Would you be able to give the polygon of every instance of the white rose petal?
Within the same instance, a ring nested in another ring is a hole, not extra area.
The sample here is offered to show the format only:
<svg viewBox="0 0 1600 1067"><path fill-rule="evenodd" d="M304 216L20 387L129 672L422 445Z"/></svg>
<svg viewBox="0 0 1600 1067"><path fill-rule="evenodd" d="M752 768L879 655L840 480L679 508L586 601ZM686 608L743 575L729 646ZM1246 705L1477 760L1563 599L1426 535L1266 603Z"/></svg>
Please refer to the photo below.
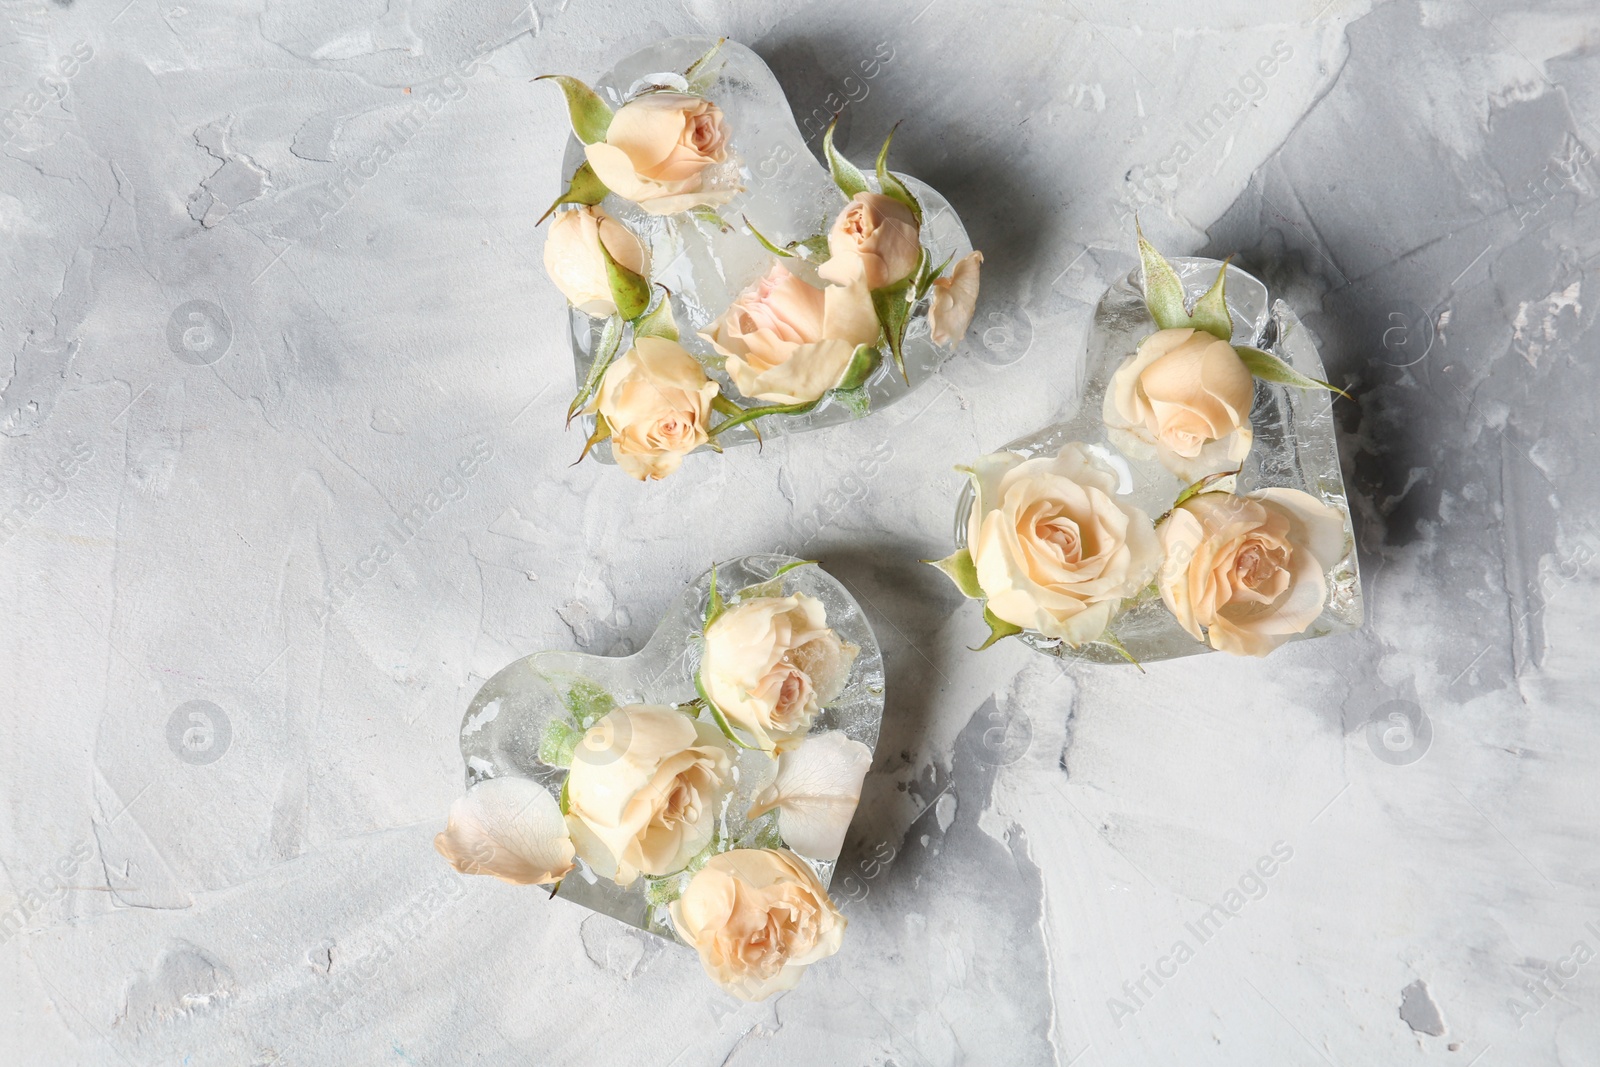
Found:
<svg viewBox="0 0 1600 1067"><path fill-rule="evenodd" d="M847 831L859 803L863 782L872 760L872 750L837 730L808 737L803 743L781 754L775 780L757 796L748 816L752 819L774 809L778 810L779 830L785 844L798 854L820 861L837 861Z"/></svg>
<svg viewBox="0 0 1600 1067"><path fill-rule="evenodd" d="M574 850L557 800L537 782L508 776L480 782L452 804L446 830L435 836L435 847L460 873L486 874L514 884L551 884L571 870Z"/></svg>

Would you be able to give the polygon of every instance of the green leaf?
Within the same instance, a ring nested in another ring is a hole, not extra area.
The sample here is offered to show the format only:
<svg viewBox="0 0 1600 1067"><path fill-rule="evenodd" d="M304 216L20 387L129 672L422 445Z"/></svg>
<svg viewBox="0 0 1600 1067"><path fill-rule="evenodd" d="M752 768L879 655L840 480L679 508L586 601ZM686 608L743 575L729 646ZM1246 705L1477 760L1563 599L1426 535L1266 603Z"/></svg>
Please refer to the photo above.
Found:
<svg viewBox="0 0 1600 1067"><path fill-rule="evenodd" d="M1003 638L1022 633L1024 628L1005 621L994 615L986 604L983 613L984 620L991 630L990 637L972 651L982 651L988 648Z"/></svg>
<svg viewBox="0 0 1600 1067"><path fill-rule="evenodd" d="M760 244L770 252L782 257L793 257L795 253L789 249L778 246L763 235L746 216L742 216L745 225L756 238Z"/></svg>
<svg viewBox="0 0 1600 1067"><path fill-rule="evenodd" d="M1347 393L1338 387L1326 382L1303 375L1279 357L1271 353L1253 347L1237 347L1236 351L1253 376L1259 379L1305 389L1320 388L1333 392L1347 399L1354 399Z"/></svg>
<svg viewBox="0 0 1600 1067"><path fill-rule="evenodd" d="M903 341L911 307L906 295L912 279L908 278L896 284L871 291L872 302L897 368L908 385L909 381L903 358Z"/></svg>
<svg viewBox="0 0 1600 1067"><path fill-rule="evenodd" d="M848 391L862 387L882 363L882 351L875 345L860 345L856 349L849 364L835 389Z"/></svg>
<svg viewBox="0 0 1600 1067"><path fill-rule="evenodd" d="M595 417L596 423L594 431L587 440L583 450L573 465L575 465L583 460L594 446L610 438L611 434L611 429L604 415L596 413Z"/></svg>
<svg viewBox="0 0 1600 1067"><path fill-rule="evenodd" d="M870 395L864 387L850 389L836 388L832 393L834 401L841 404L851 412L854 417L860 417L870 413Z"/></svg>
<svg viewBox="0 0 1600 1067"><path fill-rule="evenodd" d="M617 262L601 240L599 244L605 262L608 279L613 299L622 318L631 321L640 317L649 305L651 297L651 286L649 280Z"/></svg>
<svg viewBox="0 0 1600 1067"><path fill-rule="evenodd" d="M920 204L908 187L903 184L899 178L887 169L886 162L891 143L899 124L898 122L891 129L881 148L876 161L876 172L881 193L901 203L911 211L919 229L923 221L923 213Z"/></svg>
<svg viewBox="0 0 1600 1067"><path fill-rule="evenodd" d="M856 194L868 191L868 187L865 177L857 167L838 153L834 145L834 136L838 119L837 114L827 127L823 141L824 152L832 179L847 199L853 198Z"/></svg>
<svg viewBox="0 0 1600 1067"><path fill-rule="evenodd" d="M1226 273L1231 256L1223 264L1213 284L1196 304L1189 321L1194 328L1208 333L1226 342L1231 341L1233 330L1231 314L1226 304L1225 289Z"/></svg>
<svg viewBox="0 0 1600 1067"><path fill-rule="evenodd" d="M1152 317L1160 329L1190 327L1192 323L1186 309L1182 285L1171 265L1144 237L1141 228L1138 238L1142 269L1142 281L1146 303Z"/></svg>
<svg viewBox="0 0 1600 1067"><path fill-rule="evenodd" d="M771 580L776 580L788 573L803 566L816 565L820 561L814 560L799 560L785 565L779 568L773 575Z"/></svg>
<svg viewBox="0 0 1600 1067"><path fill-rule="evenodd" d="M592 144L604 140L613 116L612 111L590 87L578 79L563 75L545 75L533 80L553 80L560 86L566 98L572 127L576 136L585 144Z"/></svg>
<svg viewBox="0 0 1600 1067"><path fill-rule="evenodd" d="M703 205L689 209L689 215L697 221L713 226L725 233L732 229L731 225L717 213L716 209Z"/></svg>
<svg viewBox="0 0 1600 1067"><path fill-rule="evenodd" d="M814 264L826 263L832 256L826 235L815 235L808 238L792 242L788 247L794 254L801 257Z"/></svg>
<svg viewBox="0 0 1600 1067"><path fill-rule="evenodd" d="M598 178L589 163L585 162L575 172L565 192L555 200L537 222L536 227L552 215L560 205L571 203L589 206L599 204L610 191Z"/></svg>
<svg viewBox="0 0 1600 1067"><path fill-rule="evenodd" d="M750 749L757 749L761 746L748 743L739 737L726 716L716 704L708 697L698 670L695 677L696 690L712 717L713 721L726 738L741 748Z"/></svg>
<svg viewBox="0 0 1600 1067"><path fill-rule="evenodd" d="M670 300L671 293L662 285L662 297L655 309L636 321L634 325L635 340L641 337L656 337L676 342L681 338L673 313Z"/></svg>
<svg viewBox="0 0 1600 1067"><path fill-rule="evenodd" d="M821 400L785 405L772 405L740 409L739 414L729 418L711 428L708 432L713 438L725 431L759 418L776 414L803 414L815 408L820 401Z"/></svg>
<svg viewBox="0 0 1600 1067"><path fill-rule="evenodd" d="M582 410L594 393L615 356L621 340L623 323L619 317L611 316L606 321L602 335L584 382L571 403L567 415L567 425Z"/></svg>
<svg viewBox="0 0 1600 1067"><path fill-rule="evenodd" d="M583 732L561 717L555 717L549 720L541 737L537 755L540 762L557 767L570 767L576 747L582 740Z"/></svg>
<svg viewBox="0 0 1600 1067"><path fill-rule="evenodd" d="M921 561L939 569L949 577L963 595L970 599L983 600L986 595L978 581L974 562L968 549L963 548L943 559Z"/></svg>
<svg viewBox="0 0 1600 1067"><path fill-rule="evenodd" d="M696 94L703 94L715 81L719 72L711 70L711 64L726 41L727 37L720 37L710 48L687 68L685 76L690 92Z"/></svg>
<svg viewBox="0 0 1600 1067"><path fill-rule="evenodd" d="M563 702L581 728L586 730L616 707L616 700L607 690L592 681L581 678L572 683L564 697Z"/></svg>

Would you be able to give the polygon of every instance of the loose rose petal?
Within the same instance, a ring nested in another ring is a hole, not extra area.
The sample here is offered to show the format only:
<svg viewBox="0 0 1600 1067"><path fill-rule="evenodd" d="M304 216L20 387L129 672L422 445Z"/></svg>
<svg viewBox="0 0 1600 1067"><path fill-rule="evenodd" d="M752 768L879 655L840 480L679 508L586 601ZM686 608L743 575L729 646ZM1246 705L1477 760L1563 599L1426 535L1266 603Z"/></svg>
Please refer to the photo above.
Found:
<svg viewBox="0 0 1600 1067"><path fill-rule="evenodd" d="M549 884L560 880L573 866L574 849L556 799L540 785L527 779L507 777L480 782L452 804L446 830L435 836L435 849L463 874L487 874L513 884Z"/></svg>
<svg viewBox="0 0 1600 1067"><path fill-rule="evenodd" d="M931 340L937 345L944 346L964 339L973 317L979 290L979 275L983 257L982 252L974 251L956 263L949 277L934 281L930 295L928 318Z"/></svg>
<svg viewBox="0 0 1600 1067"><path fill-rule="evenodd" d="M871 749L837 730L808 737L779 757L776 779L757 796L748 817L752 819L774 809L778 810L779 830L785 844L800 855L820 861L837 861L847 831L859 803L863 782L872 760Z"/></svg>

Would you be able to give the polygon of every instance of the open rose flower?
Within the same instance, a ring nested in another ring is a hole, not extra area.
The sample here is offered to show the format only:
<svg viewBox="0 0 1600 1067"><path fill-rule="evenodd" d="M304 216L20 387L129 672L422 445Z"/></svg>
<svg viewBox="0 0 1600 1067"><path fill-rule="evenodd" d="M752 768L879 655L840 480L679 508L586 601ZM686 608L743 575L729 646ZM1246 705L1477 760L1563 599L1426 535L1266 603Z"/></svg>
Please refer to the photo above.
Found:
<svg viewBox="0 0 1600 1067"><path fill-rule="evenodd" d="M1164 602L1187 632L1218 650L1240 655L1263 656L1312 625L1327 601L1327 571L1346 551L1343 513L1298 490L1271 487L1243 496L1224 493L1201 493L1177 506L1158 531L1166 554L1158 582Z"/></svg>
<svg viewBox="0 0 1600 1067"><path fill-rule="evenodd" d="M513 884L549 884L557 882L573 867L574 847L556 800L542 785L527 779L510 777L480 781L451 806L446 830L435 836L435 849L461 873L490 875Z"/></svg>
<svg viewBox="0 0 1600 1067"><path fill-rule="evenodd" d="M837 217L828 235L830 257L817 271L824 280L841 285L847 284L857 277L864 277L868 289L879 289L903 280L916 269L922 253L918 225L910 209L893 198L869 191L856 194Z"/></svg>
<svg viewBox="0 0 1600 1067"><path fill-rule="evenodd" d="M1249 452L1252 438L1249 416L1254 394L1253 376L1230 345L1208 333L1188 328L1163 329L1147 338L1135 353L1114 373L1104 396L1103 419L1112 431L1122 431L1154 449L1162 465L1189 482L1238 466Z"/></svg>
<svg viewBox="0 0 1600 1067"><path fill-rule="evenodd" d="M711 842L722 801L730 788L732 761L725 739L714 725L696 721L681 711L663 706L631 705L613 710L588 730L575 752L567 784L567 824L579 854L599 873L627 886L641 874L662 875L679 871Z"/></svg>
<svg viewBox="0 0 1600 1067"><path fill-rule="evenodd" d="M1143 511L1117 500L1118 475L1079 444L1070 442L1054 457L1027 459L1007 451L982 457L971 468L976 497L969 517L968 546L989 611L1004 621L1077 646L1101 636L1124 600L1146 588L1160 566L1161 550L1151 521Z"/></svg>
<svg viewBox="0 0 1600 1067"><path fill-rule="evenodd" d="M696 207L726 203L739 191L733 184L719 187L707 183L706 169L727 160L728 131L720 108L699 96L654 91L624 104L613 116L604 140L585 146L586 157L596 176L613 192L655 215L671 215Z"/></svg>
<svg viewBox="0 0 1600 1067"><path fill-rule="evenodd" d="M661 479L678 469L683 456L707 441L712 402L719 392L718 386L707 378L699 363L675 342L652 336L637 339L634 347L606 370L589 410L598 412L609 425L614 458L625 472L640 480Z"/></svg>
<svg viewBox="0 0 1600 1067"><path fill-rule="evenodd" d="M979 289L979 274L984 255L974 250L955 264L949 276L936 279L931 286L928 313L930 339L937 345L944 346L964 339L973 317Z"/></svg>
<svg viewBox="0 0 1600 1067"><path fill-rule="evenodd" d="M789 747L803 740L819 710L840 695L859 649L843 642L827 624L823 603L801 592L785 597L757 597L729 607L706 628L704 650L698 678L704 694L732 724L749 732L760 748L770 751Z"/></svg>
<svg viewBox="0 0 1600 1067"><path fill-rule="evenodd" d="M693 877L681 897L669 906L678 935L696 950L707 974L729 993L746 1001L760 1001L776 992L794 988L808 966L838 952L847 923L809 867L794 854L785 850L734 849L712 857Z"/></svg>
<svg viewBox="0 0 1600 1067"><path fill-rule="evenodd" d="M549 277L575 308L591 316L600 317L615 315L617 311L601 249L601 242L616 262L637 274L646 274L646 254L639 238L598 207L586 206L558 213L551 222L544 248L544 265Z"/></svg>
<svg viewBox="0 0 1600 1067"><path fill-rule="evenodd" d="M875 343L881 330L867 288L859 278L847 285L819 288L802 280L780 263L742 293L703 335L726 359L725 370L743 395L783 405L814 401L840 382L858 345Z"/></svg>

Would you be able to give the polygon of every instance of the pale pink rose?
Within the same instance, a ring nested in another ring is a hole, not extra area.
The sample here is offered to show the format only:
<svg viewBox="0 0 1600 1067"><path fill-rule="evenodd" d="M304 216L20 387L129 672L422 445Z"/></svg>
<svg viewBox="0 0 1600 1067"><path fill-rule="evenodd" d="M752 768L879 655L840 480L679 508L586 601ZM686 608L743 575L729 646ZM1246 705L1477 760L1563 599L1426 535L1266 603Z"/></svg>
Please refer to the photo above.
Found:
<svg viewBox="0 0 1600 1067"><path fill-rule="evenodd" d="M1189 482L1237 466L1249 452L1252 436L1249 417L1254 395L1254 379L1231 345L1203 331L1179 328L1158 331L1142 342L1137 352L1114 373L1103 402L1103 419L1109 428L1125 432L1153 448L1163 465Z"/></svg>
<svg viewBox="0 0 1600 1067"><path fill-rule="evenodd" d="M828 235L830 257L817 271L825 281L846 285L859 275L864 277L868 289L879 289L903 280L916 269L922 253L918 225L910 209L895 199L865 190L856 194L837 217Z"/></svg>
<svg viewBox="0 0 1600 1067"><path fill-rule="evenodd" d="M603 141L585 146L586 157L597 177L608 189L653 214L666 215L726 202L739 192L735 184L716 186L706 183L707 168L726 162L728 133L720 108L701 97L668 92L645 94L623 105L614 115Z"/></svg>
<svg viewBox="0 0 1600 1067"><path fill-rule="evenodd" d="M637 274L646 274L646 255L642 244L634 234L598 207L587 206L555 214L546 237L543 257L547 274L575 308L591 316L604 317L617 314L601 243L618 264Z"/></svg>
<svg viewBox="0 0 1600 1067"><path fill-rule="evenodd" d="M963 340L973 317L979 289L979 271L984 258L981 252L973 251L955 264L949 276L937 279L932 283L928 313L930 338L935 344L943 346Z"/></svg>
<svg viewBox="0 0 1600 1067"><path fill-rule="evenodd" d="M623 471L640 480L664 478L679 468L683 456L707 441L712 402L719 392L717 384L709 380L697 361L675 342L646 336L607 369L590 409L605 418L610 428L613 455Z"/></svg>

